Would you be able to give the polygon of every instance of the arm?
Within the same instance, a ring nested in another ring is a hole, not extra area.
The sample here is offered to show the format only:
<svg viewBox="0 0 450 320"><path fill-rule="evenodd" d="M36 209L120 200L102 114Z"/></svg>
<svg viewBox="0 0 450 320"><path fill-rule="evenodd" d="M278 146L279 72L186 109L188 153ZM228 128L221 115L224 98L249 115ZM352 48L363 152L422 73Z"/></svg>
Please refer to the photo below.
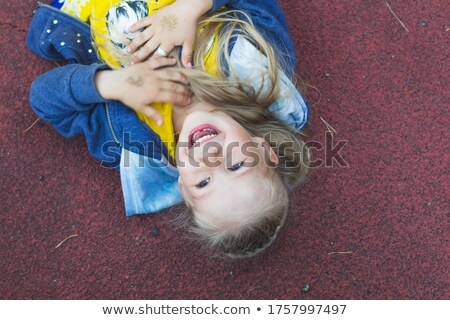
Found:
<svg viewBox="0 0 450 320"><path fill-rule="evenodd" d="M116 70L107 70L106 66L97 64L86 66L74 64L54 69L37 78L32 85L30 93L30 102L33 109L39 116L51 124L65 137L72 137L84 133L86 121L85 116L99 105L111 100L118 100L134 110L143 112L150 116L154 116L150 104L156 101L176 103L182 105L188 104L190 97L190 92L185 85L187 81L185 77L173 70L155 69L175 63L170 59L160 58L151 60L143 64Z"/></svg>
<svg viewBox="0 0 450 320"><path fill-rule="evenodd" d="M106 102L100 95L96 89L94 83L94 79L96 72L106 68L106 66L97 64L87 66L74 64L54 69L42 75L33 81L30 91L30 103L32 108L40 117L54 126L57 131L65 137L73 137L83 133L86 129L86 116L91 113L95 107Z"/></svg>
<svg viewBox="0 0 450 320"><path fill-rule="evenodd" d="M33 81L30 91L30 105L37 115L49 123L63 136L69 138L84 134L89 152L97 159L117 165L120 161L120 151L113 153L116 157L108 157L103 150L103 146L108 143L118 147L107 124L107 118L104 106L105 100L99 95L94 85L94 78L96 71L104 69L105 65L94 65L86 66L73 64L51 70Z"/></svg>
<svg viewBox="0 0 450 320"><path fill-rule="evenodd" d="M134 68L126 68L113 71L106 70L106 66L96 64L87 66L74 64L54 69L42 75L33 82L30 91L30 103L33 110L43 119L48 122L62 135L69 138L79 135L85 136L89 150L96 158L110 162L102 150L103 145L114 140L108 124L108 117L104 105L110 99L120 100L133 108L146 113L152 109L148 103L155 101L172 102L186 104L190 96L185 86L177 82L184 80L179 73L169 70L154 70L171 63L169 58L149 61ZM132 85L133 81L137 81L141 86Z"/></svg>
<svg viewBox="0 0 450 320"><path fill-rule="evenodd" d="M288 77L291 77L295 71L295 49L290 36L288 26L284 12L278 4L276 0L215 0L211 11L216 10L225 4L228 8L240 10L250 16L256 28L269 43L277 50L285 65L283 69L287 73Z"/></svg>
<svg viewBox="0 0 450 320"><path fill-rule="evenodd" d="M278 79L280 87L279 99L268 108L275 116L295 129L299 130L305 127L309 116L309 109L307 104L294 85L291 80L295 69L295 59L294 48L289 34L287 24L283 12L275 0L263 0L253 1L236 0L227 2L228 7L242 10L250 16L256 28L266 39L270 43L277 49L282 61L278 68ZM231 53L231 63L240 78L250 82L254 88L259 88L262 84L259 73L261 67L259 51L249 42L244 39L240 38L236 42ZM267 65L267 61L263 57L263 65ZM266 78L265 85L269 84L270 80ZM221 1L219 6L227 1Z"/></svg>

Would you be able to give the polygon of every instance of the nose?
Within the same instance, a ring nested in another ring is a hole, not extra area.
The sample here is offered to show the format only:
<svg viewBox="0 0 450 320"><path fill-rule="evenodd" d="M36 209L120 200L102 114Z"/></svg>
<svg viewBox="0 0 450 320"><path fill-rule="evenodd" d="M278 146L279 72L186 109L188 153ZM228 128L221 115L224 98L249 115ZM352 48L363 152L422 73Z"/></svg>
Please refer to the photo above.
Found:
<svg viewBox="0 0 450 320"><path fill-rule="evenodd" d="M196 147L194 147L191 149L193 153L193 157L195 161L207 165L213 162L216 163L224 158L223 157L222 146L216 141L208 141L203 145Z"/></svg>

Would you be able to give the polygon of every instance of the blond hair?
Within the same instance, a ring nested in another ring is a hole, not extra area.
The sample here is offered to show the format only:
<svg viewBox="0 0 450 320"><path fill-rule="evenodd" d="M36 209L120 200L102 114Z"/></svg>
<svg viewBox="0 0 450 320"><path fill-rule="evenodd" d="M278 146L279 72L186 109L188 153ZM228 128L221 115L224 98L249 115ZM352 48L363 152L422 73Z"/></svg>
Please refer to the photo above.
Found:
<svg viewBox="0 0 450 320"><path fill-rule="evenodd" d="M181 67L179 48L174 49L174 55L178 60L178 70L189 77L192 91L201 101L208 103L225 112L246 129L252 136L264 138L278 157L279 162L274 171L267 179L269 194L263 204L253 207L250 215L254 217L237 230L224 230L195 212L193 208L190 230L201 238L215 251L232 258L247 257L253 256L263 251L274 241L285 222L289 211L289 191L303 183L307 174L310 160L308 150L298 133L286 124L276 119L267 108L280 98L278 69L283 63L277 51L261 36L245 13L234 10L222 10L210 16L206 16L198 23L204 27L198 35L193 58L194 69L188 70ZM232 65L229 50L230 45L235 37L243 37L255 46L260 52L261 62L266 58L265 67L261 67L261 82L259 88L254 88L250 83L239 78ZM217 59L217 75L207 74L204 59L209 41L218 34L219 40ZM119 50L110 51L123 65L127 64L129 57Z"/></svg>
<svg viewBox="0 0 450 320"><path fill-rule="evenodd" d="M263 201L254 205L245 213L246 221L242 222L240 226L225 230L203 215L196 213L193 207L189 208L192 221L189 230L198 236L209 248L213 253L230 258L245 258L254 256L264 251L274 242L280 230L285 223L289 212L289 197L287 189L283 185L281 179L274 173L264 181L262 190L267 189L268 193L264 195Z"/></svg>

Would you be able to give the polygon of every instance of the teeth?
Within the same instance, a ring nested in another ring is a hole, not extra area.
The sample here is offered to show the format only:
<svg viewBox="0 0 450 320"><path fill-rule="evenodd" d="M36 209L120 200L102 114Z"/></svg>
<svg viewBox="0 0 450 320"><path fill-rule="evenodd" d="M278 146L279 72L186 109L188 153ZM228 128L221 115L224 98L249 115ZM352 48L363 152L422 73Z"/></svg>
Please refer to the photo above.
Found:
<svg viewBox="0 0 450 320"><path fill-rule="evenodd" d="M216 134L212 134L204 136L197 140L194 140L194 143L200 143L204 141L205 140L209 139L209 138L217 136Z"/></svg>
<svg viewBox="0 0 450 320"><path fill-rule="evenodd" d="M193 135L191 138L191 145L193 146L202 142L208 139L210 139L220 134L213 129L211 128L206 128L204 129L199 131L193 134Z"/></svg>

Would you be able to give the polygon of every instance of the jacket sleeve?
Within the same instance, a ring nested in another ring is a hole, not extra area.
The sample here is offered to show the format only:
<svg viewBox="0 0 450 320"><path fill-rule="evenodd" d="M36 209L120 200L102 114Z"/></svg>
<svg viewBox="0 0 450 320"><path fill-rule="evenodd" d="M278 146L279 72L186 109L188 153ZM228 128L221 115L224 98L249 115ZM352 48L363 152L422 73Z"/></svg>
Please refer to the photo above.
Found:
<svg viewBox="0 0 450 320"><path fill-rule="evenodd" d="M94 78L96 72L107 67L103 65L97 64L87 66L75 64L71 64L51 70L37 78L32 84L30 91L30 103L32 108L38 116L49 123L63 136L69 138L84 134L90 154L98 159L112 164L117 157L111 150L105 150L105 146L114 146L114 139L108 125L106 111L104 106L107 101L100 96L95 87Z"/></svg>
<svg viewBox="0 0 450 320"><path fill-rule="evenodd" d="M284 12L278 4L276 0L214 0L211 12L225 5L229 8L243 11L251 18L256 28L269 43L271 43L278 52L284 64L283 69L290 78L295 71L295 50L289 32L288 26Z"/></svg>
<svg viewBox="0 0 450 320"><path fill-rule="evenodd" d="M45 59L55 61L65 60L71 63L76 63L88 65L99 61L94 46L93 48L91 32L89 25L50 6L39 3L31 21L27 36L27 46L32 52Z"/></svg>

